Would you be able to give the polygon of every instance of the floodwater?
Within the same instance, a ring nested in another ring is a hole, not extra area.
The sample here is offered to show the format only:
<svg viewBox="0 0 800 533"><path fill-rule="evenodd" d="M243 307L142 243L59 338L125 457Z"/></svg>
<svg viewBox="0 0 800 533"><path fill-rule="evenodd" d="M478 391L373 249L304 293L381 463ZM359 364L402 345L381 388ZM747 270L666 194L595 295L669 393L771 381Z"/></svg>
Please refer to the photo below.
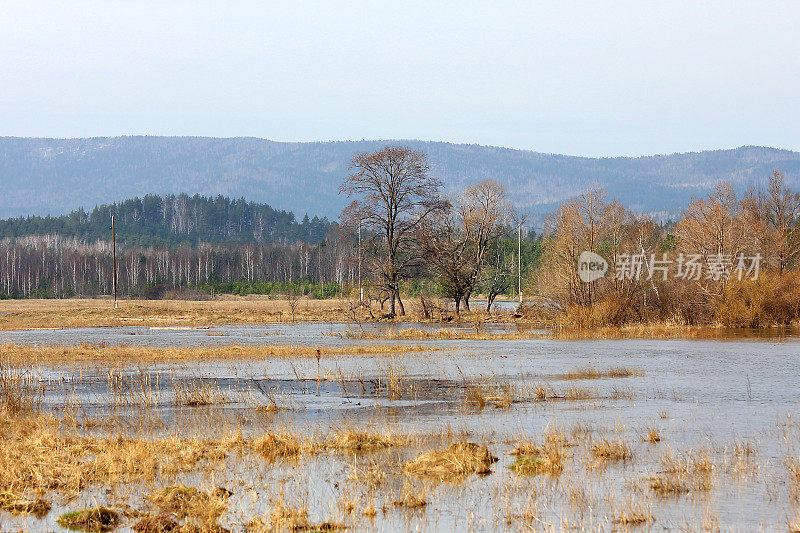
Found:
<svg viewBox="0 0 800 533"><path fill-rule="evenodd" d="M433 345L443 350L389 355L325 356L318 364L315 358L184 362L114 368L118 382L149 383L156 409L171 433L170 422L190 411L206 410L239 420L248 436L279 428L306 435L343 427L391 428L396 432L436 434L446 427L488 447L499 459L487 477L472 476L459 484L426 483L427 507L414 512L391 506L374 519L344 517L344 521L355 530L478 530L559 529L614 530L625 527L613 521L616 511L634 499L646 502L653 519L642 527L654 530L691 530L717 526L724 531L786 530L799 509L786 461L800 458L800 393L800 337L790 336L711 340L414 340L412 345ZM319 346L374 344L378 341L345 338L357 325L305 323L184 330L163 330L132 327L2 332L0 340L38 345L92 343L181 346L289 344ZM257 493L266 494L281 483L288 496L304 495L312 521L321 522L336 513L339 487L357 460L400 464L424 450L411 448L358 458L342 455L315 457L298 464L260 465ZM509 468L514 459L509 453L522 436L539 443L546 428L582 428L588 443L604 437L628 442L634 459L593 467L588 445L571 447L561 476L518 477ZM79 370L65 365L29 370L42 385L42 405L56 410L77 399L88 417L136 407L134 389L116 389L106 367L83 365ZM665 453L679 454L706 450L715 466L713 489L667 497L654 496L646 481L662 471L661 460ZM253 487L235 489L254 467L243 460L215 477L216 484L228 483L235 492L231 505L244 515L269 512L264 499L243 498ZM225 399L212 407L178 406L173 391L176 384L213 386ZM509 408L477 407L466 401L469 388L512 387L513 403ZM589 366L600 371L620 366L634 371L630 377L567 380L566 372ZM0 526L57 530L55 511L42 521L3 516ZM755 451L751 466L734 471L730 450L745 442ZM276 405L282 408L268 419L251 415L259 405ZM662 438L658 444L646 443L642 438L649 428L657 428ZM589 398L568 401L568 389L583 388ZM552 392L543 402L534 392L539 384ZM400 474L387 484L400 491ZM223 520L221 525L241 531L240 525ZM504 331L513 326L497 325L492 331ZM401 327L431 327L412 323Z"/></svg>

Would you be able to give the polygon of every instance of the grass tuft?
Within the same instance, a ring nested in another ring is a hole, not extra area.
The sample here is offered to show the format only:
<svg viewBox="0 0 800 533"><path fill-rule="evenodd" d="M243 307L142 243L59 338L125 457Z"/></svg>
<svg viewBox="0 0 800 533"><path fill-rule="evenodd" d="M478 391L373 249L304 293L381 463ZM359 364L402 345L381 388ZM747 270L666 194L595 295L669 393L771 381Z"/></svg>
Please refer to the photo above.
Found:
<svg viewBox="0 0 800 533"><path fill-rule="evenodd" d="M66 513L60 516L57 522L63 527L70 529L75 529L90 532L101 532L108 531L116 527L120 521L118 513L112 509L100 506L95 508L74 511Z"/></svg>

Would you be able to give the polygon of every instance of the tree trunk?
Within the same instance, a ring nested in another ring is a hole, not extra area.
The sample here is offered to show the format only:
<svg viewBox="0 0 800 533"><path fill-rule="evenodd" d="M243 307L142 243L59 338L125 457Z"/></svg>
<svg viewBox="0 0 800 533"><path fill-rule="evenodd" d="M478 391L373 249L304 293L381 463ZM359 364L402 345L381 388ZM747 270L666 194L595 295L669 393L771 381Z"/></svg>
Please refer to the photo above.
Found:
<svg viewBox="0 0 800 533"><path fill-rule="evenodd" d="M464 308L466 311L470 311L469 303L470 295L471 297L471 292L466 292L464 296Z"/></svg>
<svg viewBox="0 0 800 533"><path fill-rule="evenodd" d="M461 298L460 296L456 296L455 298L454 296L455 308L455 314L458 315L460 314L460 308Z"/></svg>
<svg viewBox="0 0 800 533"><path fill-rule="evenodd" d="M395 315L396 304L395 301L395 290L391 288L390 295L390 309L389 316L393 318Z"/></svg>
<svg viewBox="0 0 800 533"><path fill-rule="evenodd" d="M405 316L405 311L403 303L401 298L400 296L399 289L400 288L396 289L396 295L397 301L399 305L400 310L400 314L401 316Z"/></svg>
<svg viewBox="0 0 800 533"><path fill-rule="evenodd" d="M487 305L486 309L487 313L490 313L493 302L496 296L494 295L491 292L487 294Z"/></svg>

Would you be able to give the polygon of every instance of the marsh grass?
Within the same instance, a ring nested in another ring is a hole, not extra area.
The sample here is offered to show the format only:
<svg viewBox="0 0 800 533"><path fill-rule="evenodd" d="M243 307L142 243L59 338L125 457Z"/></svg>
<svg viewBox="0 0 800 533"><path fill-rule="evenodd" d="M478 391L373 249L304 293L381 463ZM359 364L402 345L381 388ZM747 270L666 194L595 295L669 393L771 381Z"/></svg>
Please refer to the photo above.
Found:
<svg viewBox="0 0 800 533"><path fill-rule="evenodd" d="M514 402L518 394L517 387L507 380L498 382L488 380L484 381L469 381L465 387L464 402L467 407L479 409L483 409L489 405L497 409L509 409Z"/></svg>
<svg viewBox="0 0 800 533"><path fill-rule="evenodd" d="M556 376L566 380L583 380L594 379L613 378L640 377L644 375L643 371L637 369L625 367L614 367L604 370L600 370L588 364L581 367L568 371L566 373Z"/></svg>
<svg viewBox="0 0 800 533"><path fill-rule="evenodd" d="M632 501L628 503L618 512L614 522L621 525L628 526L639 526L653 521L653 518L650 505L637 501Z"/></svg>
<svg viewBox="0 0 800 533"><path fill-rule="evenodd" d="M612 461L627 461L633 459L633 453L629 445L622 440L603 438L592 442L590 449L591 454L595 461L600 463Z"/></svg>
<svg viewBox="0 0 800 533"><path fill-rule="evenodd" d="M190 518L204 524L214 523L227 508L226 500L228 492L223 489L218 490L213 494L194 487L180 484L165 487L152 493L149 499L154 504L163 512L173 514L179 519Z"/></svg>
<svg viewBox="0 0 800 533"><path fill-rule="evenodd" d="M705 449L687 450L683 453L667 452L661 457L661 469L657 476L651 477L649 481L650 488L657 494L664 497L677 496L687 493L707 493L713 488L713 474L716 468L711 458L709 451Z"/></svg>
<svg viewBox="0 0 800 533"><path fill-rule="evenodd" d="M427 497L427 489L425 485L418 486L405 480L402 487L400 497L396 499L392 502L394 506L411 510L424 508L428 504Z"/></svg>
<svg viewBox="0 0 800 533"><path fill-rule="evenodd" d="M643 437L643 441L648 443L653 444L659 443L662 439L661 432L658 428L653 426L648 428L647 429Z"/></svg>
<svg viewBox="0 0 800 533"><path fill-rule="evenodd" d="M310 451L311 447L310 444L302 444L300 440L292 434L287 432L280 433L268 432L255 440L252 444L252 449L264 458L270 461L274 461L277 459L290 458L295 457L301 454L304 448Z"/></svg>
<svg viewBox="0 0 800 533"><path fill-rule="evenodd" d="M31 514L41 518L47 514L50 510L50 504L40 497L32 500L22 498L10 492L2 492L0 495L0 509L13 514Z"/></svg>
<svg viewBox="0 0 800 533"><path fill-rule="evenodd" d="M405 464L405 471L414 475L445 481L461 481L471 474L485 475L491 473L491 465L498 460L489 451L487 447L468 442L458 442L443 450L436 450L425 453Z"/></svg>
<svg viewBox="0 0 800 533"><path fill-rule="evenodd" d="M411 437L407 435L398 434L388 431L382 432L353 429L338 429L320 445L326 449L331 449L356 453L373 452L378 450L392 447L409 445L412 441Z"/></svg>
<svg viewBox="0 0 800 533"><path fill-rule="evenodd" d="M197 378L187 380L173 380L172 390L175 404L179 406L192 407L206 406L217 404L225 403L227 400L222 390L211 381Z"/></svg>

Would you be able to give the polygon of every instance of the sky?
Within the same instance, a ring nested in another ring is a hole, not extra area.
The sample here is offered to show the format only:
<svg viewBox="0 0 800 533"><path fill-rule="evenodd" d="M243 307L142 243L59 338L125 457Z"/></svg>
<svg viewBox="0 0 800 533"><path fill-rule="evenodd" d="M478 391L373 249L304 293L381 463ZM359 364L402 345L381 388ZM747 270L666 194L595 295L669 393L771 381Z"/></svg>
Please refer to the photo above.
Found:
<svg viewBox="0 0 800 533"><path fill-rule="evenodd" d="M72 137L134 135L256 136L281 141L384 139L419 139L501 146L553 153L593 156L643 155L758 145L800 150L800 2L681 2L677 1L549 2L317 2L134 0L9 0L0 13L0 136Z"/></svg>

